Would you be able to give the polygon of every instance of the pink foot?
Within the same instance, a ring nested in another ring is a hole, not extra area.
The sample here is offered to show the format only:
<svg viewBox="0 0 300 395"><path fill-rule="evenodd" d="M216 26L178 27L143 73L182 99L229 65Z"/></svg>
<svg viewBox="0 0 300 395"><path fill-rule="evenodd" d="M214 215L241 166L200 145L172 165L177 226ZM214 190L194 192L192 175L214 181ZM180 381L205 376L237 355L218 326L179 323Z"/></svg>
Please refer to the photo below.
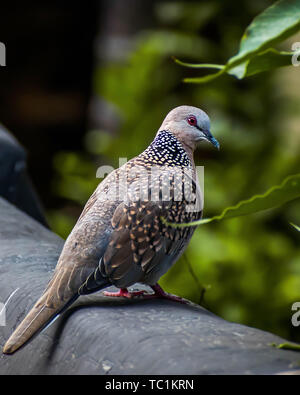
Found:
<svg viewBox="0 0 300 395"><path fill-rule="evenodd" d="M155 285L150 287L153 289L154 293L155 294L147 294L143 296L144 299L148 299L161 298L170 300L178 302L183 304L187 304L190 303L186 300L175 295L169 294L164 291L158 284Z"/></svg>
<svg viewBox="0 0 300 395"><path fill-rule="evenodd" d="M105 296L114 297L132 298L136 296L144 295L146 291L138 291L130 292L126 289L128 288L122 288L117 292L113 292L105 291L103 293Z"/></svg>

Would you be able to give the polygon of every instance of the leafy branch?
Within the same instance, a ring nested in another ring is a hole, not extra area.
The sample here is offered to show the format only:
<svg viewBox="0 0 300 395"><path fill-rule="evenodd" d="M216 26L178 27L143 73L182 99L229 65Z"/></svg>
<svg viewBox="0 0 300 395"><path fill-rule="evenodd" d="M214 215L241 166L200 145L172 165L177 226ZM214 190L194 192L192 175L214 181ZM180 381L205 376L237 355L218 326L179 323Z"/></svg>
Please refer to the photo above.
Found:
<svg viewBox="0 0 300 395"><path fill-rule="evenodd" d="M300 0L282 0L275 3L257 16L247 28L241 40L239 51L236 55L230 58L225 65L213 64L197 64L187 63L175 58L174 61L181 66L200 69L204 68L211 69L218 69L218 72L201 77L189 78L185 78L183 82L192 83L205 83L215 79L226 73L234 76L239 79L243 78L265 71L280 67L291 65L293 52L278 51L271 46L276 45L296 33L300 30Z"/></svg>
<svg viewBox="0 0 300 395"><path fill-rule="evenodd" d="M187 223L178 224L170 223L163 219L163 222L173 227L184 227L200 225L216 221L252 214L262 211L280 206L295 199L300 198L300 173L287 177L280 185L272 187L263 194L259 194L254 196L249 199L241 201L235 205L225 208L220 215L213 216L213 217ZM300 229L294 225L298 231Z"/></svg>

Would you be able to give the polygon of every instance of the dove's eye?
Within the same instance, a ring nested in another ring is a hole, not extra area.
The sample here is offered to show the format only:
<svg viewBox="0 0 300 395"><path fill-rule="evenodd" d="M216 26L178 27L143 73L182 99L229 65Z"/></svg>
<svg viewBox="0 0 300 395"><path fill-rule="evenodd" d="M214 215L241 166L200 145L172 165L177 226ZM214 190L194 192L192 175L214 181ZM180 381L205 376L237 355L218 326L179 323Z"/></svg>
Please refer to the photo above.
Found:
<svg viewBox="0 0 300 395"><path fill-rule="evenodd" d="M197 125L197 120L195 116L190 116L187 118L187 122L190 124L188 125L195 126Z"/></svg>

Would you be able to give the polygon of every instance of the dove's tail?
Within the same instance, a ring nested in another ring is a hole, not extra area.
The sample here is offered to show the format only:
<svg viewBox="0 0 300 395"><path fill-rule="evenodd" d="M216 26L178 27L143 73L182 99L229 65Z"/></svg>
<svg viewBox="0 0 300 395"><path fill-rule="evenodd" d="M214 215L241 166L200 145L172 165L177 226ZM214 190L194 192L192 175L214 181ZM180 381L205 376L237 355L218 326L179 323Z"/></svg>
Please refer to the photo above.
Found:
<svg viewBox="0 0 300 395"><path fill-rule="evenodd" d="M55 318L62 313L81 295L92 293L107 287L110 285L109 281L102 276L99 267L90 273L85 282L78 288L78 282L82 283L81 279L76 278L77 273L73 269L70 275L68 268L58 265L55 272L44 293L12 334L4 346L3 353L7 354L11 354L16 351L47 326L52 323Z"/></svg>
<svg viewBox="0 0 300 395"><path fill-rule="evenodd" d="M47 326L59 315L64 311L78 298L79 294L76 294L67 300L60 300L59 304L55 303L55 306L50 304L48 299L49 295L46 291L42 296L36 303L31 310L20 324L12 334L5 344L3 349L3 353L7 354L11 354L16 351L41 331Z"/></svg>

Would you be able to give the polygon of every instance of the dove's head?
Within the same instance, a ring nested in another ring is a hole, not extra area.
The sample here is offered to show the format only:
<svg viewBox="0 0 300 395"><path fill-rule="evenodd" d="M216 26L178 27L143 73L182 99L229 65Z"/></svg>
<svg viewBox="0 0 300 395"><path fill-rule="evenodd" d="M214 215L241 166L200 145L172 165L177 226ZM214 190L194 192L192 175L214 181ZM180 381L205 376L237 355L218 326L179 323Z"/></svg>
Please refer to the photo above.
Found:
<svg viewBox="0 0 300 395"><path fill-rule="evenodd" d="M199 142L199 141L206 140L213 144L218 150L220 146L217 140L212 135L210 131L210 121L207 114L199 108L190 106L179 106L170 111L164 120L159 130L167 130L171 132L183 145L188 147L192 150L194 150Z"/></svg>

